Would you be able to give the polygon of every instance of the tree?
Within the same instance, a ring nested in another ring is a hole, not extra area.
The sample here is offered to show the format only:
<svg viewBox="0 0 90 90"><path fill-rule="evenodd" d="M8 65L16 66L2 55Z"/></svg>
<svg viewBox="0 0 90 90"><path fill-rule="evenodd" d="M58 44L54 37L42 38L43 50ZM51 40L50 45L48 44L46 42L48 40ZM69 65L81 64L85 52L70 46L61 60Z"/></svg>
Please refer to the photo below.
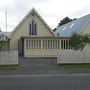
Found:
<svg viewBox="0 0 90 90"><path fill-rule="evenodd" d="M73 20L68 17L64 17L66 18L62 18L64 19L59 22L61 23L58 23L58 26L60 26L72 21Z"/></svg>
<svg viewBox="0 0 90 90"><path fill-rule="evenodd" d="M53 31L55 32L57 28L54 28Z"/></svg>
<svg viewBox="0 0 90 90"><path fill-rule="evenodd" d="M6 45L6 44L5 41L6 43L5 36L3 34L0 34L0 51L5 49Z"/></svg>
<svg viewBox="0 0 90 90"><path fill-rule="evenodd" d="M2 35L0 35L0 52L2 48Z"/></svg>
<svg viewBox="0 0 90 90"><path fill-rule="evenodd" d="M54 29L53 31L56 31L57 28L58 27L63 25L74 20L76 20L76 17L75 19L71 19L68 17L63 18L62 21L61 19L59 24L58 22L58 26L55 28Z"/></svg>
<svg viewBox="0 0 90 90"><path fill-rule="evenodd" d="M2 31L0 26L0 33Z"/></svg>
<svg viewBox="0 0 90 90"><path fill-rule="evenodd" d="M86 44L90 43L90 35L82 35L75 33L70 37L70 44L72 48L72 49L77 50L81 50L82 51L86 45Z"/></svg>

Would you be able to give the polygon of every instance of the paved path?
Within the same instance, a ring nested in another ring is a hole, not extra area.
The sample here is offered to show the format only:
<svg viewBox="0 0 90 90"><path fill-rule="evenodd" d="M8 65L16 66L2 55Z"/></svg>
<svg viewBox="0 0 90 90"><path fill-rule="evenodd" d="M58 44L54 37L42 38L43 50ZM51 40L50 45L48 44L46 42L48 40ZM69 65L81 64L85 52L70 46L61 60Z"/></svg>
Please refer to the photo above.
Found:
<svg viewBox="0 0 90 90"><path fill-rule="evenodd" d="M21 66L20 65L20 69L23 73L25 70L26 73L35 74L55 74L60 73L60 71L58 67L56 62L56 58L30 58L26 59L24 58L20 58L20 62Z"/></svg>
<svg viewBox="0 0 90 90"><path fill-rule="evenodd" d="M61 74L63 75L57 74L50 74L44 75L46 74L38 75L39 74L35 75L37 74L33 75L3 75L5 76L1 75L0 76L0 90L90 90L90 74L86 74L82 73L84 74Z"/></svg>

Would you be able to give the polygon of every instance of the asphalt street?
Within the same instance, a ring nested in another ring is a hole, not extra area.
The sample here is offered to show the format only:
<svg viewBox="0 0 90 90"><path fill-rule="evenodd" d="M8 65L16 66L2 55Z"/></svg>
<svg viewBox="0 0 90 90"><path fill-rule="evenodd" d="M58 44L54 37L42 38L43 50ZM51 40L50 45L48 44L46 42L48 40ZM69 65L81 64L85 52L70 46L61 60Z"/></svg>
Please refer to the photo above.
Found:
<svg viewBox="0 0 90 90"><path fill-rule="evenodd" d="M90 90L90 74L86 74L82 73L83 74L44 74L38 75L40 74L30 75L0 75L0 90Z"/></svg>

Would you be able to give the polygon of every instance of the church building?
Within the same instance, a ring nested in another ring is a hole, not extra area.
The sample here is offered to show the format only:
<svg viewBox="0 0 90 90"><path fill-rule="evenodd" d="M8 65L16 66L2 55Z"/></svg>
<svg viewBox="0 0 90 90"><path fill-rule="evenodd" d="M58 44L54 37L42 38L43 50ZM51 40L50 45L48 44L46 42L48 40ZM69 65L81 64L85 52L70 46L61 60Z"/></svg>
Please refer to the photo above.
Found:
<svg viewBox="0 0 90 90"><path fill-rule="evenodd" d="M90 15L88 15L88 17L84 19L78 19L64 25L57 28L55 32L53 32L53 31L50 27L45 21L33 7L30 11L21 21L14 29L10 34L9 37L9 46L10 50L18 50L19 55L23 55L25 57L57 57L57 53L60 52L61 49L65 50L69 50L71 49L70 45L70 41L69 38L71 34L75 31L82 33L82 32L85 33L87 32L88 34L90 31ZM88 22L86 21L89 20Z"/></svg>
<svg viewBox="0 0 90 90"><path fill-rule="evenodd" d="M49 26L43 19L35 9L33 8L22 20L15 28L11 33L10 40L10 50L18 50L19 54L19 55L23 55L25 57L55 57L57 56L57 52L61 49L61 39L64 40L64 39L68 41L66 42L69 43L69 39L64 37L57 37L53 31ZM71 48L67 45L65 46L64 44L65 49L66 48Z"/></svg>

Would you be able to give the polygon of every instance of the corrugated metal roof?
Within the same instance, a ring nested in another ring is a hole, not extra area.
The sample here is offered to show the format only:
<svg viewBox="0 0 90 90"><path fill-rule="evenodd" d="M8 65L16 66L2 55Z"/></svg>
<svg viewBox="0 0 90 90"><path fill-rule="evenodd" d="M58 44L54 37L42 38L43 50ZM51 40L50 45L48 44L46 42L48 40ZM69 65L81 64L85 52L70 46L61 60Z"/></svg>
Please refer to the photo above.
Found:
<svg viewBox="0 0 90 90"><path fill-rule="evenodd" d="M68 37L72 35L73 33L77 33L82 32L87 24L90 23L90 14L87 15L73 21L66 24L58 27L55 32L57 34L59 34L59 36L64 37Z"/></svg>

